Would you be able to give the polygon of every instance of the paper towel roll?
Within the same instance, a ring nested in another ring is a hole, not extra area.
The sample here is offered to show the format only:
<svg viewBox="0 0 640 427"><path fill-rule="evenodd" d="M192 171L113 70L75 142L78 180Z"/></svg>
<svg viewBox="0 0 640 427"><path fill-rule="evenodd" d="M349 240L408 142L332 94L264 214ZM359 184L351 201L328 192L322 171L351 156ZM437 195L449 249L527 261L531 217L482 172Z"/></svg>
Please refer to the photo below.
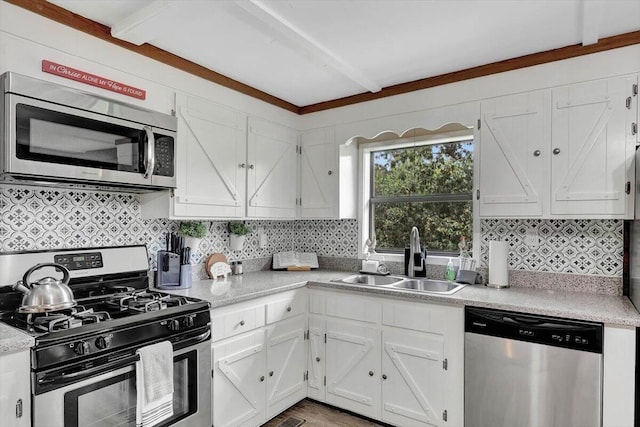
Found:
<svg viewBox="0 0 640 427"><path fill-rule="evenodd" d="M487 286L496 287L509 287L508 276L508 259L509 251L507 242L501 241L489 241L489 277Z"/></svg>

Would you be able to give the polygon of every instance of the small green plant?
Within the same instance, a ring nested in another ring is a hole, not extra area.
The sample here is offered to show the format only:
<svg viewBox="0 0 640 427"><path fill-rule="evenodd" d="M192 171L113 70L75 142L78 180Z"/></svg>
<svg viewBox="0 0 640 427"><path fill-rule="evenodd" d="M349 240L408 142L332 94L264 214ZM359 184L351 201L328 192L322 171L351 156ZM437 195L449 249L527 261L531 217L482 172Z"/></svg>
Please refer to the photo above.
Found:
<svg viewBox="0 0 640 427"><path fill-rule="evenodd" d="M242 222L238 221L231 221L228 228L230 233L233 234L240 235L240 236L248 234L252 231L249 227Z"/></svg>
<svg viewBox="0 0 640 427"><path fill-rule="evenodd" d="M179 227L178 234L182 236L198 238L204 238L208 231L206 226L202 223L197 221L182 221Z"/></svg>

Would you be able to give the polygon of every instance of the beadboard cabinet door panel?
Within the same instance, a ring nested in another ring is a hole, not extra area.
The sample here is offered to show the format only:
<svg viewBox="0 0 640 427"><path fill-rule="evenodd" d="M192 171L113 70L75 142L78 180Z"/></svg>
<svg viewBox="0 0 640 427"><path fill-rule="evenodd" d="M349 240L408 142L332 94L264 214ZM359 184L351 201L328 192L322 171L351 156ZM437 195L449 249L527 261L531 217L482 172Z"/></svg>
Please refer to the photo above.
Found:
<svg viewBox="0 0 640 427"><path fill-rule="evenodd" d="M307 363L308 373L307 396L316 400L323 402L325 401L325 386L324 382L325 374L325 346L326 322L324 316L310 314L308 320L308 354Z"/></svg>
<svg viewBox="0 0 640 427"><path fill-rule="evenodd" d="M284 126L254 117L250 117L248 121L247 184L247 216L258 218L296 218L297 214L296 196L298 189L297 184L298 168L296 151L297 143L297 132Z"/></svg>
<svg viewBox="0 0 640 427"><path fill-rule="evenodd" d="M551 214L556 215L583 214L604 215L623 218L627 211L627 182L631 183L633 179L628 177L635 148L635 137L631 132L632 110L626 107L626 99L630 93L632 86L630 79L623 77L579 84L553 89L552 130L551 187Z"/></svg>
<svg viewBox="0 0 640 427"><path fill-rule="evenodd" d="M300 218L339 218L337 207L340 189L339 187L338 152L334 139L334 129L321 129L301 133L300 138Z"/></svg>
<svg viewBox="0 0 640 427"><path fill-rule="evenodd" d="M481 103L482 120L480 130L481 143L480 158L480 176L479 203L480 215L484 217L507 216L539 216L543 213L545 193L545 177L548 173L547 159L551 154L547 152L550 144L550 113L549 109L550 95L548 90L491 99Z"/></svg>

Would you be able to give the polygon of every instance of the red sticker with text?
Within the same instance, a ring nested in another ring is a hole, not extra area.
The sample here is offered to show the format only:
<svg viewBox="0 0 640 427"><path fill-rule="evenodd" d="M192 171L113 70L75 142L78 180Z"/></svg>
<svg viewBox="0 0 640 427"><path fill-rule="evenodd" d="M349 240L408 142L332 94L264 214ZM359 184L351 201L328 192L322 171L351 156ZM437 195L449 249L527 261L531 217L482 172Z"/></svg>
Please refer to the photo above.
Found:
<svg viewBox="0 0 640 427"><path fill-rule="evenodd" d="M46 60L42 60L42 71L93 86L142 100L146 100L146 91L141 89L137 88L112 80L59 64Z"/></svg>

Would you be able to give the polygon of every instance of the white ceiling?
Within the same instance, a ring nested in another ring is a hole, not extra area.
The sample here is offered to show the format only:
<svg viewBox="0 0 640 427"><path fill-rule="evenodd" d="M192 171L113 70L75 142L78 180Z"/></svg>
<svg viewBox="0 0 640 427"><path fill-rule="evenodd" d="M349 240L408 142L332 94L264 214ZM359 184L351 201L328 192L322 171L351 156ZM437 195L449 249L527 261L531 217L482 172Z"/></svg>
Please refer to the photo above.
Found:
<svg viewBox="0 0 640 427"><path fill-rule="evenodd" d="M303 106L365 92L375 92L385 87L520 56L575 44L592 44L605 37L640 30L640 0L91 0L49 0L54 4L110 27L113 36L137 44L148 43L296 105Z"/></svg>

